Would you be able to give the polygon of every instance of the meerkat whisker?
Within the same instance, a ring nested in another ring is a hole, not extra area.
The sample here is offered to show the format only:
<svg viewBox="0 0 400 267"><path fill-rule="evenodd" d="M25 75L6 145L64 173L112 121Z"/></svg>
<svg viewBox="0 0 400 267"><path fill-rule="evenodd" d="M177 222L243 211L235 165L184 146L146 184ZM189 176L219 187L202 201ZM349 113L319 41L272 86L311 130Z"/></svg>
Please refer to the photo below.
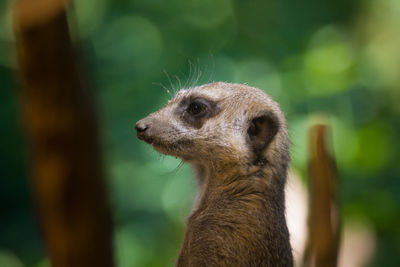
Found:
<svg viewBox="0 0 400 267"><path fill-rule="evenodd" d="M165 89L165 90L171 97L171 93L169 89L161 83L152 83L153 85L157 85L163 87L161 88Z"/></svg>
<svg viewBox="0 0 400 267"><path fill-rule="evenodd" d="M174 87L169 75L166 70L163 70L163 71L167 78L170 84L172 90L175 92L176 90Z"/></svg>
<svg viewBox="0 0 400 267"><path fill-rule="evenodd" d="M175 79L178 81L179 87L180 88L182 88L181 81L179 77L177 76L179 75L174 75Z"/></svg>

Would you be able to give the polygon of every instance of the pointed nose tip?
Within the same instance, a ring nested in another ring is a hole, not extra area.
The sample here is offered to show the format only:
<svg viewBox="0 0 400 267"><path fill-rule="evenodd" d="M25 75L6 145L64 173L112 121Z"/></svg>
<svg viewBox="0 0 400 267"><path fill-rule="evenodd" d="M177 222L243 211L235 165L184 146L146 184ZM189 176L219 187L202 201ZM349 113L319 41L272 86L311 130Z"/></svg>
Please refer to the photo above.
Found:
<svg viewBox="0 0 400 267"><path fill-rule="evenodd" d="M137 132L137 137L141 140L151 143L152 139L149 132L150 124L148 121L144 120L140 120L135 124L135 128Z"/></svg>
<svg viewBox="0 0 400 267"><path fill-rule="evenodd" d="M146 124L141 121L140 121L136 123L135 128L138 133L142 133L144 132L149 128L147 124Z"/></svg>

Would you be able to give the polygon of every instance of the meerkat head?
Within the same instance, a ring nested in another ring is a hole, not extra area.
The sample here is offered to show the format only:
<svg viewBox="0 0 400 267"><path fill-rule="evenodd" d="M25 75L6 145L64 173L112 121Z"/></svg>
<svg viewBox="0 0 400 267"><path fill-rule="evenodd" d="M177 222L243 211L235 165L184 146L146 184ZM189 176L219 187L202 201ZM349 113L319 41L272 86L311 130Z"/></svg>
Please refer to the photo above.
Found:
<svg viewBox="0 0 400 267"><path fill-rule="evenodd" d="M207 167L223 168L235 164L243 173L247 172L253 167L261 168L265 165L288 161L288 146L286 122L282 113L277 103L259 89L243 85L218 82L180 91L164 107L145 118L137 122L135 127L137 131L138 138L150 144L161 153L178 157L189 163L197 164Z"/></svg>

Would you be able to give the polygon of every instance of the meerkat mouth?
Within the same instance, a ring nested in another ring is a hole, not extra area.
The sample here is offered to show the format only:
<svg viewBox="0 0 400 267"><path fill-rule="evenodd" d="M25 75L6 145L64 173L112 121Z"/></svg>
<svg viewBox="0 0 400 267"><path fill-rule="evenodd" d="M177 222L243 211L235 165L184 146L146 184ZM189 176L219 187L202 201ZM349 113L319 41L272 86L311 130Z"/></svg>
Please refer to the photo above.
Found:
<svg viewBox="0 0 400 267"><path fill-rule="evenodd" d="M170 146L166 144L152 140L152 142L150 143L154 149L160 153L164 154L165 155L174 155L174 149Z"/></svg>
<svg viewBox="0 0 400 267"><path fill-rule="evenodd" d="M149 144L151 144L154 149L162 154L177 157L182 159L186 156L181 153L189 146L192 145L192 142L188 140L180 140L174 143L164 142L161 140L153 139L145 141Z"/></svg>
<svg viewBox="0 0 400 267"><path fill-rule="evenodd" d="M153 144L154 140L153 138L143 132L139 132L138 130L137 135L138 139L143 141L151 145Z"/></svg>

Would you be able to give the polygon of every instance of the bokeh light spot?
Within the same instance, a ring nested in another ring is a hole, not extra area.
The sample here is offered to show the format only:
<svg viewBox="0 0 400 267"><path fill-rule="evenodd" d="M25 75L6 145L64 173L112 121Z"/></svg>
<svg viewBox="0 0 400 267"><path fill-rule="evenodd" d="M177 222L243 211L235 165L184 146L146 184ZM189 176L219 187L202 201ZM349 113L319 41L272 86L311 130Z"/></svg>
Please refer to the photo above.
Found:
<svg viewBox="0 0 400 267"><path fill-rule="evenodd" d="M18 257L13 254L12 252L4 250L0 250L0 266L9 267L21 267L25 266L23 264Z"/></svg>
<svg viewBox="0 0 400 267"><path fill-rule="evenodd" d="M163 191L162 196L162 205L169 218L175 222L180 223L184 223L184 217L188 215L190 211L191 206L193 202L193 198L195 194L195 181L193 177L191 177L189 169L185 170L186 175L177 175L168 181Z"/></svg>
<svg viewBox="0 0 400 267"><path fill-rule="evenodd" d="M179 5L184 11L182 14L183 18L189 23L195 26L205 28L217 27L224 22L230 17L232 17L233 11L232 6L230 0L179 0Z"/></svg>
<svg viewBox="0 0 400 267"><path fill-rule="evenodd" d="M313 38L310 49L306 53L304 57L304 81L308 90L311 95L322 95L331 94L339 91L348 90L356 78L354 69L355 67L354 52L350 45L344 38L340 38L340 35L337 30L330 27L328 29L324 28L317 32Z"/></svg>
<svg viewBox="0 0 400 267"><path fill-rule="evenodd" d="M115 244L116 242L116 255L118 266L145 266L147 260L152 258L151 253L152 249L146 248L135 236L135 228L130 225L125 226L117 230L115 237L116 237Z"/></svg>
<svg viewBox="0 0 400 267"><path fill-rule="evenodd" d="M107 8L107 0L87 0L83 1L74 1L74 15L76 18L76 22L79 28L79 35L84 36L89 34L98 27L100 23L101 23Z"/></svg>
<svg viewBox="0 0 400 267"><path fill-rule="evenodd" d="M380 170L386 166L393 154L393 145L394 141L392 137L393 136L392 131L388 125L381 123L371 123L358 131L358 136L359 148L357 152L356 159L356 164L358 171L363 172L375 172Z"/></svg>
<svg viewBox="0 0 400 267"><path fill-rule="evenodd" d="M119 18L105 28L104 31L99 34L95 43L95 50L99 58L107 62L117 64L117 65L122 64L131 70L131 74L135 71L142 71L147 70L156 63L160 56L163 46L162 36L157 26L144 17L136 16L127 16Z"/></svg>
<svg viewBox="0 0 400 267"><path fill-rule="evenodd" d="M268 94L276 99L283 96L280 94L281 90L281 81L279 73L273 66L265 61L255 59L241 62L237 64L237 72L235 78L235 82L239 83L243 83L247 84L251 86L257 87L263 90Z"/></svg>

